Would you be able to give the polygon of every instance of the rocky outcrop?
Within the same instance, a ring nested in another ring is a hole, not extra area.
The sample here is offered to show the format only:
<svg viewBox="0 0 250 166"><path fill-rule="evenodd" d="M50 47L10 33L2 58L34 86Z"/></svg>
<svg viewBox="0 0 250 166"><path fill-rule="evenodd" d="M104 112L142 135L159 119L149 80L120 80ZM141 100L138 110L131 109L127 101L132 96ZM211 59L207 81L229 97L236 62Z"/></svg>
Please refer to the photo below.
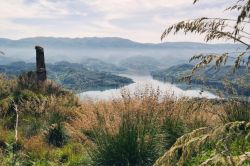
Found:
<svg viewBox="0 0 250 166"><path fill-rule="evenodd" d="M250 123L244 122L232 122L234 123L229 123L223 126L218 127L214 129L208 128L203 128L195 130L193 132L184 135L176 141L176 143L160 158L155 162L154 166L172 166L195 165L209 166L211 165L240 166L238 165L250 164Z"/></svg>

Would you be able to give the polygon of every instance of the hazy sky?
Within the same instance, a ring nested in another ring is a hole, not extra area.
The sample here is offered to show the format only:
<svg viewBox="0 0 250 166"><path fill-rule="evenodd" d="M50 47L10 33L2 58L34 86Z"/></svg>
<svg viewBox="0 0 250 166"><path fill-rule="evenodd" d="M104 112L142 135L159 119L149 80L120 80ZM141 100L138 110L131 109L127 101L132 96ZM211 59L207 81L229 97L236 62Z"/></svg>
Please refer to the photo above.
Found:
<svg viewBox="0 0 250 166"><path fill-rule="evenodd" d="M41 36L68 37L90 37L94 36L101 37L121 37L142 42L160 42L160 36L165 27L183 19L194 18L205 16L215 17L224 16L229 17L228 13L223 11L224 8L230 5L230 0L202 0L198 5L192 5L192 0L0 0L0 38L7 38L16 39L28 37ZM168 41L202 41L200 36L192 36L176 35L178 36L168 38Z"/></svg>

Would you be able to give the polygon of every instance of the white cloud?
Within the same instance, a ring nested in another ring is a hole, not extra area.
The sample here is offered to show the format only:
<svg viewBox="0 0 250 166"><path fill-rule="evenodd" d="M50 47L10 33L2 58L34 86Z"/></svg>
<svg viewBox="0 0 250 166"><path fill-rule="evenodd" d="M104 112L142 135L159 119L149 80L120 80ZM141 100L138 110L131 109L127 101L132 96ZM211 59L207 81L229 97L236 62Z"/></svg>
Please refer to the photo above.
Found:
<svg viewBox="0 0 250 166"><path fill-rule="evenodd" d="M193 0L121 0L39 0L1 0L0 11L0 37L17 38L36 36L50 36L73 37L96 36L117 36L143 42L159 42L159 40L161 33L166 26L183 19L192 18L203 16L224 16L227 14L222 12L225 4L233 0L221 0L219 3L218 0L201 1L201 3L193 6L192 3ZM200 41L200 37L190 37L186 38L182 35L174 37L170 37L171 40L190 40Z"/></svg>

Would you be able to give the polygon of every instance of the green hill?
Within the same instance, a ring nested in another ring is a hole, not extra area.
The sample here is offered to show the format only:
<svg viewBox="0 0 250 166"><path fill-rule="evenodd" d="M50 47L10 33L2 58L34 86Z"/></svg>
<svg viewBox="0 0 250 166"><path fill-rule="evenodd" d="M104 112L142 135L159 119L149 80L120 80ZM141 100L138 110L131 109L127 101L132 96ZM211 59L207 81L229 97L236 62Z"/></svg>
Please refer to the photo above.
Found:
<svg viewBox="0 0 250 166"><path fill-rule="evenodd" d="M54 80L65 88L79 92L91 90L102 90L123 87L121 86L127 85L133 82L132 80L128 78L115 75L108 72L103 72L91 70L86 68L87 67L83 64L72 63L66 62L60 62L53 64L47 64L47 70L49 79ZM31 71L35 69L35 63L16 62L8 65L0 65L0 72L9 75L18 75L24 72ZM108 70L112 70L111 68Z"/></svg>
<svg viewBox="0 0 250 166"><path fill-rule="evenodd" d="M216 91L225 92L228 94L237 94L246 96L250 96L250 71L249 69L245 67L240 67L234 74L232 68L234 67L230 66L221 66L221 67L217 69L214 67L209 67L198 71L192 78L190 82L191 84L189 85L199 86L209 90ZM153 78L161 81L174 83L179 84L188 84L182 81L183 76L184 77L190 75L192 71L193 65L188 64L184 64L182 65L173 66L169 68L168 69L151 72L151 74ZM186 87L181 85L180 85L182 87Z"/></svg>

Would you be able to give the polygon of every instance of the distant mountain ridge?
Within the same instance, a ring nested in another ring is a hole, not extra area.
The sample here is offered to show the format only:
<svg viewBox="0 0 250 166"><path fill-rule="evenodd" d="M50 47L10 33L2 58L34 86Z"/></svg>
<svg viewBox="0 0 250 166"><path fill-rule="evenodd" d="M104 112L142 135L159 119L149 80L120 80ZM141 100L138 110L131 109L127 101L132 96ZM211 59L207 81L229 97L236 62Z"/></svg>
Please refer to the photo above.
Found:
<svg viewBox="0 0 250 166"><path fill-rule="evenodd" d="M61 47L63 45L73 46L77 47L82 46L88 47L92 46L99 47L135 47L161 48L174 47L191 47L189 48L198 47L227 47L236 46L240 47L243 45L237 44L210 44L194 42L173 42L151 43L142 43L133 41L128 39L116 37L94 37L74 38L52 37L34 37L30 38L26 38L14 40L5 38L0 38L0 46L8 45L11 46L24 46L30 44L34 45L35 44L42 44L47 46L51 46L51 43Z"/></svg>
<svg viewBox="0 0 250 166"><path fill-rule="evenodd" d="M207 53L215 53L234 52L239 48L244 47L243 45L235 44L210 44L187 42L167 42L155 44L153 43L141 43L126 39L115 37L106 37L100 38L96 37L76 38L66 38L44 37L36 37L32 38L28 38L15 40L0 38L0 50L6 53L6 57L13 63L13 59L17 61L35 62L35 53L34 46L39 45L45 48L45 54L47 63L52 63L62 61L67 61L77 63L84 61L86 59L93 58L114 64L120 64L121 61L127 58L141 56L154 58L164 64L168 67L174 65L186 63L194 54ZM4 62L9 62L6 58Z"/></svg>

